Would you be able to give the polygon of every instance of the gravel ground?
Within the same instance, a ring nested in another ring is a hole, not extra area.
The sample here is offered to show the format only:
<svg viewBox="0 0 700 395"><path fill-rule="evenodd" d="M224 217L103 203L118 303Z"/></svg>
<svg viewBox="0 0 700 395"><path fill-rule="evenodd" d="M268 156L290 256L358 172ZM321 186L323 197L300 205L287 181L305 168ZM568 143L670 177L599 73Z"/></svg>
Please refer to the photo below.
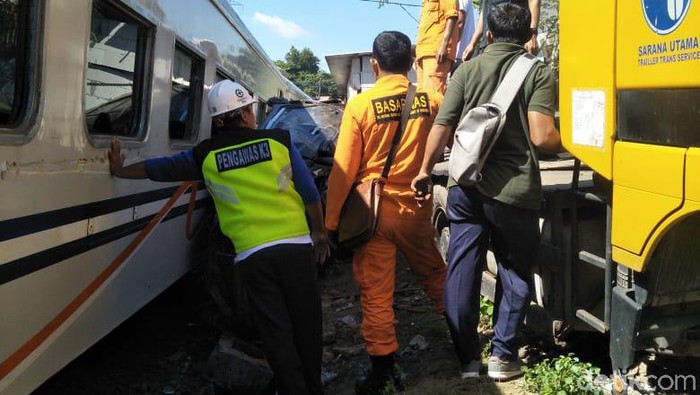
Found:
<svg viewBox="0 0 700 395"><path fill-rule="evenodd" d="M213 385L207 362L225 327L222 316L209 295L199 274L193 273L186 276L36 390L35 394L43 395L74 394L177 394L210 395L231 394ZM443 318L433 311L432 304L410 274L406 265L400 260L397 270L395 302L397 333L400 343L399 364L407 385L406 394L496 394L507 395L524 394L522 379L504 383L495 382L483 376L477 380L462 380L457 377L458 366ZM354 380L370 366L357 326L361 319L358 293L353 283L349 262L335 262L325 267L321 282L324 316L324 377L327 394L354 395ZM610 374L606 348L608 340L603 336L575 333L567 339L571 348L565 350L533 348L540 358L573 351L584 360L602 368L603 374ZM671 374L677 371L700 370L698 360L680 362L676 360L659 359L648 368L654 373Z"/></svg>
<svg viewBox="0 0 700 395"><path fill-rule="evenodd" d="M209 354L219 335L212 303L194 275L189 275L178 282L90 349L75 360L36 390L34 394L175 394L212 394L213 388L205 376L205 365Z"/></svg>

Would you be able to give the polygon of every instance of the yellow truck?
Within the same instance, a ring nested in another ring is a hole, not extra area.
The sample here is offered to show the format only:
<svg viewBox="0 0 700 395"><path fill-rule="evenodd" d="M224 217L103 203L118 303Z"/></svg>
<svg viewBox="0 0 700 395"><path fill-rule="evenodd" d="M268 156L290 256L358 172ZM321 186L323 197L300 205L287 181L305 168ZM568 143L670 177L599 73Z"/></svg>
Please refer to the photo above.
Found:
<svg viewBox="0 0 700 395"><path fill-rule="evenodd" d="M602 317L576 306L575 316L610 334L610 355L616 376L614 388L618 393L625 390L623 374L634 363L636 353L643 350L682 356L700 356L700 0L560 0L560 125L563 143L567 150L610 184L609 193L587 196L607 204L606 253L599 257L573 250L574 258L600 266L606 274L604 281L605 296ZM586 198L585 190L576 195Z"/></svg>
<svg viewBox="0 0 700 395"><path fill-rule="evenodd" d="M540 306L551 320L529 319L528 325L551 321L548 331L556 337L565 328L599 331L610 335L610 356L615 377L614 389L618 394L627 391L626 374L643 352L700 357L700 0L559 0L560 54L560 127L563 143L573 159L540 162L546 200L542 210L542 241L533 281L533 306ZM446 197L446 162L435 166L435 224L441 249L445 250L450 237L444 210ZM496 268L491 260L482 284L482 294L493 295Z"/></svg>

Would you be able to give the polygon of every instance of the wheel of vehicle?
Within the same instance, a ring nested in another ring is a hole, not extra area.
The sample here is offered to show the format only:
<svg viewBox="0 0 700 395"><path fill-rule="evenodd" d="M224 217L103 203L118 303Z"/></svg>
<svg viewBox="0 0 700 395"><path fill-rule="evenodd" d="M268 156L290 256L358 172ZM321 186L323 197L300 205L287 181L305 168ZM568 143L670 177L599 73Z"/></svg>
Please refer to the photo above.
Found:
<svg viewBox="0 0 700 395"><path fill-rule="evenodd" d="M450 231L449 226L443 227L438 236L438 248L442 256L444 261L447 262L447 253L449 244L450 236Z"/></svg>
<svg viewBox="0 0 700 395"><path fill-rule="evenodd" d="M628 395L628 388L627 379L625 375L618 369L616 369L613 374L612 393L614 395Z"/></svg>
<svg viewBox="0 0 700 395"><path fill-rule="evenodd" d="M434 198L433 203L433 222L436 232L436 243L444 261L447 262L447 254L450 236L449 222L446 213L446 209L447 192L446 188L440 185L433 185L433 194Z"/></svg>

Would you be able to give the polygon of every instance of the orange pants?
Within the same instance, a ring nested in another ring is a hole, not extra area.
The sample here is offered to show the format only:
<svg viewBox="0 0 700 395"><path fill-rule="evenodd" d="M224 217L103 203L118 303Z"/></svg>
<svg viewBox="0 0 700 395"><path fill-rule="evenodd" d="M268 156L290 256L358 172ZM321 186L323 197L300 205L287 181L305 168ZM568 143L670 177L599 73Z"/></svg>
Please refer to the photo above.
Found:
<svg viewBox="0 0 700 395"><path fill-rule="evenodd" d="M387 355L398 350L398 343L395 330L393 305L397 246L403 252L413 272L422 283L428 295L434 300L438 313L442 313L444 309L443 297L446 266L434 242L435 231L430 220L430 209L433 204L426 204L418 213L414 212L407 213L392 202L387 204L382 204L380 219L377 235L365 245L356 251L353 258L353 271L355 280L359 289L363 316L360 330L366 344L367 352L370 356L378 356Z"/></svg>
<svg viewBox="0 0 700 395"><path fill-rule="evenodd" d="M417 85L425 88L434 90L444 94L447 87L447 77L454 61L448 61L438 64L435 57L424 57L417 60L415 65L417 81Z"/></svg>

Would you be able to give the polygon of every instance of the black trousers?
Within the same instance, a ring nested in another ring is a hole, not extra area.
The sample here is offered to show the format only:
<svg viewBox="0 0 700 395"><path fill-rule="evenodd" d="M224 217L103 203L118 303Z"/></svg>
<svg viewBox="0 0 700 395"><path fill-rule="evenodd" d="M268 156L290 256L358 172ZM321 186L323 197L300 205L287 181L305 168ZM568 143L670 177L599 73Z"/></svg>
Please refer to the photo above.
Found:
<svg viewBox="0 0 700 395"><path fill-rule="evenodd" d="M255 253L239 263L241 276L249 295L256 324L261 336L268 361L274 373L279 395L294 394L322 394L321 378L322 330L321 305L317 278L318 271L311 244L282 244L269 247Z"/></svg>

